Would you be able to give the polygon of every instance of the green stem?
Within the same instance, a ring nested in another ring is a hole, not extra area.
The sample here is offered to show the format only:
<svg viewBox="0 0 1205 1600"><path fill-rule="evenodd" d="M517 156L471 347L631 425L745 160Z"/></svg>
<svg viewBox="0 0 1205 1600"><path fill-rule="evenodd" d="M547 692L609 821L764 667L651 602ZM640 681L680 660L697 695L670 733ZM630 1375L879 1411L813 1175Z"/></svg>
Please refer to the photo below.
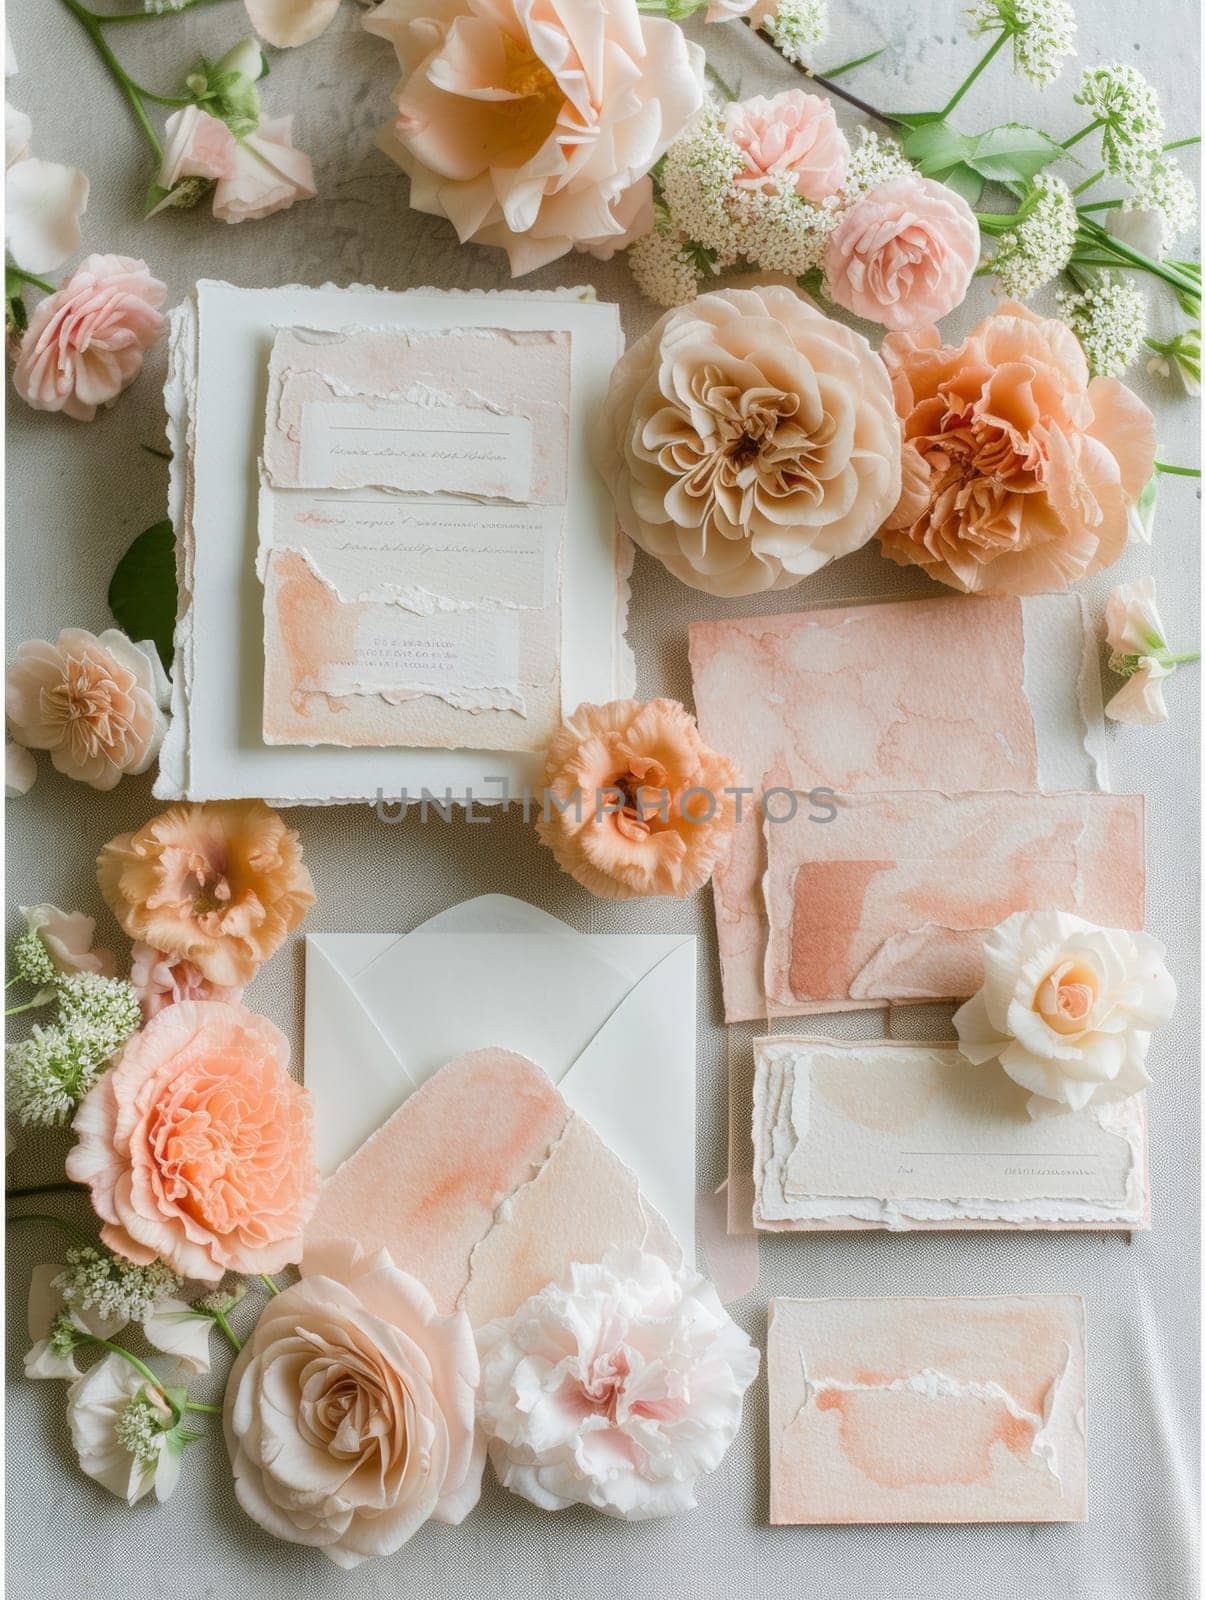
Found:
<svg viewBox="0 0 1205 1600"><path fill-rule="evenodd" d="M1201 478L1201 469L1168 464L1156 460L1154 464L1155 469L1158 473L1176 476Z"/></svg>
<svg viewBox="0 0 1205 1600"><path fill-rule="evenodd" d="M1164 666L1173 666L1195 662L1200 660L1200 651L1173 654L1162 651L1152 652L1154 659Z"/></svg>
<svg viewBox="0 0 1205 1600"><path fill-rule="evenodd" d="M1001 32L940 113L940 120L945 120L961 101L972 86L1005 44L1010 36L1010 32L1006 29Z"/></svg>
<svg viewBox="0 0 1205 1600"><path fill-rule="evenodd" d="M65 1180L57 1182L5 1189L5 1200L21 1199L49 1193L69 1193L83 1194L88 1192L84 1186Z"/></svg>
<svg viewBox="0 0 1205 1600"><path fill-rule="evenodd" d="M1071 190L1072 196L1077 196L1091 188L1102 178L1106 175L1105 169L1102 168Z"/></svg>
<svg viewBox="0 0 1205 1600"><path fill-rule="evenodd" d="M55 293L55 286L44 279L22 268L11 262L6 262L6 275L48 293ZM15 977L10 983L18 981Z"/></svg>
<svg viewBox="0 0 1205 1600"><path fill-rule="evenodd" d="M265 1275L261 1274L259 1276L261 1281L271 1296L275 1297L279 1295L281 1291L275 1284L272 1279Z"/></svg>
<svg viewBox="0 0 1205 1600"><path fill-rule="evenodd" d="M1099 211L1105 211L1117 209L1122 206L1123 202L1121 198L1112 198L1112 199L1093 202L1082 205L1077 208L1081 214Z"/></svg>
<svg viewBox="0 0 1205 1600"><path fill-rule="evenodd" d="M236 1353L241 1352L242 1344L229 1323L224 1313L215 1310L212 1315L215 1322Z"/></svg>
<svg viewBox="0 0 1205 1600"><path fill-rule="evenodd" d="M102 19L75 0L62 0L88 34L130 106L157 159L162 161L163 151L159 138L151 124L140 94L104 38L101 25L103 21L117 19ZM129 16L147 16L151 13L130 13Z"/></svg>
<svg viewBox="0 0 1205 1600"><path fill-rule="evenodd" d="M56 1227L65 1235L73 1239L76 1243L91 1248L95 1248L95 1240L91 1239L79 1229L62 1219L49 1214L23 1213L6 1216L6 1225L18 1222L40 1223Z"/></svg>
<svg viewBox="0 0 1205 1600"><path fill-rule="evenodd" d="M1161 152L1166 153L1177 149L1186 147L1200 143L1202 135L1198 134L1164 144Z"/></svg>
<svg viewBox="0 0 1205 1600"><path fill-rule="evenodd" d="M29 1001L20 1005L6 1009L4 1016L9 1017L15 1016L34 1009L39 1009L51 1003L54 997L52 993L44 995L40 994Z"/></svg>
<svg viewBox="0 0 1205 1600"><path fill-rule="evenodd" d="M1107 118L1097 118L1085 127L1062 142L1062 148L1068 150L1083 139L1106 124Z"/></svg>
<svg viewBox="0 0 1205 1600"><path fill-rule="evenodd" d="M811 82L850 105L863 114L892 129L900 126L898 119L881 111L864 100L796 61L788 63ZM749 16L741 19L754 33L771 47L784 61L788 60L779 49L771 33L762 27L755 27Z"/></svg>
<svg viewBox="0 0 1205 1600"><path fill-rule="evenodd" d="M1117 256L1129 265L1157 276L1177 289L1185 290L1192 295L1199 296L1201 291L1200 282L1162 262L1152 259L1123 240L1116 238L1090 219L1085 219L1082 231L1091 245L1095 248Z"/></svg>
<svg viewBox="0 0 1205 1600"><path fill-rule="evenodd" d="M222 1407L215 1405L187 1400L184 1405L184 1410L190 1412L196 1412L211 1415L222 1416Z"/></svg>
<svg viewBox="0 0 1205 1600"><path fill-rule="evenodd" d="M883 46L869 53L834 67L825 69L825 77L830 81L876 59L885 52L887 47Z"/></svg>

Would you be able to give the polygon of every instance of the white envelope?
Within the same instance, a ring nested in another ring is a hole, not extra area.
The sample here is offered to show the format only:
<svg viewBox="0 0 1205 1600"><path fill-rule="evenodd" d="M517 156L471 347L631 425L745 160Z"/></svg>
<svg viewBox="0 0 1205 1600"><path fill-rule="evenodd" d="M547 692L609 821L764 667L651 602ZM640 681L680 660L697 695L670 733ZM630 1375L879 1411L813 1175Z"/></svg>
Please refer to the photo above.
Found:
<svg viewBox="0 0 1205 1600"><path fill-rule="evenodd" d="M491 894L454 906L407 934L311 934L306 938L305 1081L314 1096L316 1157L324 1175L343 1163L433 1072L467 1051L495 1045L517 1052L543 1067L564 1097L636 1175L642 1190L681 1241L688 1262L694 1259L695 1159L695 937L637 934L584 935L522 901Z"/></svg>

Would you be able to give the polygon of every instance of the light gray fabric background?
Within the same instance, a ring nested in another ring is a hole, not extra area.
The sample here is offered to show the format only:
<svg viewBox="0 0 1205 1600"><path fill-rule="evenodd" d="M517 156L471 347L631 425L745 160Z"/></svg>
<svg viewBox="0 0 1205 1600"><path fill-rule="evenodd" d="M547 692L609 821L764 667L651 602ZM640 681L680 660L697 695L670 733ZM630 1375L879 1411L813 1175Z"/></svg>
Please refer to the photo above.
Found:
<svg viewBox="0 0 1205 1600"><path fill-rule="evenodd" d="M58 1259L59 1240L47 1230L13 1229L9 1249L8 1527L11 1592L29 1600L80 1594L118 1600L157 1593L308 1600L407 1594L431 1600L770 1596L946 1600L1181 1600L1194 1593L1198 1450L1197 670L1189 667L1169 686L1170 726L1110 733L1115 788L1148 794L1149 927L1166 941L1183 1002L1154 1046L1151 1106L1154 1230L1150 1235L1006 1234L767 1238L760 1284L733 1312L763 1348L768 1296L1080 1290L1089 1308L1090 1519L1086 1526L769 1528L765 1383L751 1391L744 1431L690 1517L634 1527L578 1511L545 1515L489 1484L477 1512L459 1529L431 1526L395 1557L343 1575L317 1554L270 1540L238 1511L219 1437L191 1446L173 1499L132 1511L78 1474L64 1418L64 1387L22 1380L24 1304L31 1264ZM230 229L200 210L138 220L150 169L139 133L75 21L52 0L18 0L9 19L20 67L9 96L33 116L36 153L85 166L93 182L84 247L144 256L178 299L200 275L252 286L293 281L491 287L505 282L501 255L458 246L448 225L408 212L405 179L372 146L395 76L388 46L363 34L351 3L322 40L273 60L263 96L272 113L295 112L297 141L314 155L320 198L267 221ZM383 826L366 807L293 812L319 892L312 929L401 931L455 901L490 890L522 895L584 930L692 930L700 936L698 1174L712 1188L725 1172L725 1054L711 900L619 906L596 902L561 875L516 815L481 826ZM105 627L107 578L131 538L163 514L167 466L138 446L162 441L162 350L118 405L90 426L9 406L9 645L71 625ZM9 807L9 907L43 899L100 912L91 863L101 844L155 812L147 778L98 796L44 767L34 792ZM682 587L651 560L637 558L631 625L643 695L690 696L684 632L692 619L794 609L832 600L930 593L926 579L882 561L873 545L786 594L725 605ZM821 68L888 43L889 53L848 82L889 109L932 109L977 58L955 0L833 0L832 38L816 55ZM1197 131L1197 9L1191 0L1080 0L1080 61L1132 60L1164 91L1172 137ZM1110 583L1154 571L1170 639L1183 649L1197 641L1198 492L1193 481L1164 480L1153 550L1137 547L1086 589L1098 617ZM245 27L235 0L212 10L113 32L113 43L143 82L167 92L194 55L224 50ZM974 90L958 119L971 130L1009 116L1031 118L1063 138L1084 121L1071 101L1075 73L1041 97L997 64ZM745 94L788 86L797 79L741 27L704 33L723 76ZM620 301L629 338L652 320L622 265L572 258L533 276L530 286L587 282ZM301 1039L302 948L298 938L259 975L246 998ZM1162 459L1195 463L1197 411L1174 387L1138 383L1159 413ZM10 1185L58 1177L67 1137L20 1135ZM958 333L992 303L983 281L948 327ZM856 1037L880 1026L866 1015L824 1025ZM100 917L101 942L125 948L107 913ZM222 1357L199 1397L221 1395Z"/></svg>

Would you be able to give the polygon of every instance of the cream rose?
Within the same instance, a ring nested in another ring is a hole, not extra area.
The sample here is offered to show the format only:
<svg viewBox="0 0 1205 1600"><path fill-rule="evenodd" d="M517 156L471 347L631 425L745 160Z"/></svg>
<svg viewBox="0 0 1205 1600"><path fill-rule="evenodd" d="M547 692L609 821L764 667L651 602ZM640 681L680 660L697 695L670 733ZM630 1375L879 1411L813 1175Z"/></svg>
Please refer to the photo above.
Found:
<svg viewBox="0 0 1205 1600"><path fill-rule="evenodd" d="M714 594L733 596L789 587L870 539L899 497L901 440L886 369L864 338L824 315L789 287L715 291L665 315L624 356L613 374L598 439L598 466L614 495L618 519L629 536L684 582Z"/></svg>
<svg viewBox="0 0 1205 1600"><path fill-rule="evenodd" d="M400 1549L428 1519L460 1522L478 1499L483 1456L474 1451L474 1403L479 1365L470 1324L463 1312L441 1316L423 1285L397 1268L384 1251L368 1259L349 1245L325 1247L302 1262L303 1280L269 1302L231 1372L224 1404L224 1429L239 1502L256 1523L278 1538L318 1548L344 1568Z"/></svg>
<svg viewBox="0 0 1205 1600"><path fill-rule="evenodd" d="M580 1503L628 1521L678 1514L695 1506L695 1481L718 1466L740 1427L743 1397L759 1368L758 1352L721 1306L714 1287L689 1267L675 1271L656 1255L632 1249L610 1252L598 1265L576 1263L507 1318L489 1323L477 1333L482 1363L478 1424L488 1438L490 1461L504 1486L549 1511Z"/></svg>
<svg viewBox="0 0 1205 1600"><path fill-rule="evenodd" d="M1016 913L987 935L984 945L985 986L954 1015L961 1052L975 1065L997 1060L1010 1077L1031 1092L1031 1116L1128 1098L1151 1082L1144 1067L1152 1031L1171 1017L1177 991L1164 963L1163 945L1145 933L1101 928L1064 912Z"/></svg>
<svg viewBox="0 0 1205 1600"><path fill-rule="evenodd" d="M413 209L450 219L461 240L505 248L515 277L548 263L576 246L600 246L630 233L632 215L623 198L653 167L704 102L703 53L672 20L642 16L633 0L540 0L385 0L370 13L364 26L392 42L404 74L394 94L396 116L379 141L410 177Z"/></svg>

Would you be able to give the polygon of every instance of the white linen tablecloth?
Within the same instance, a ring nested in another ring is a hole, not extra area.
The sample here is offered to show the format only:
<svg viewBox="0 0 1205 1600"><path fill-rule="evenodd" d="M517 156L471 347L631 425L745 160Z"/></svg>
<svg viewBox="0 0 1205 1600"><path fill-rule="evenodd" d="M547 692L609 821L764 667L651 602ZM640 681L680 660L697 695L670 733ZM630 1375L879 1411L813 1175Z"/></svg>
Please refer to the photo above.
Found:
<svg viewBox="0 0 1205 1600"><path fill-rule="evenodd" d="M249 1596L256 1600L415 1595L427 1600L642 1600L663 1595L920 1600L1184 1600L1196 1592L1198 1361L1197 668L1187 668L1169 685L1170 726L1110 732L1114 787L1148 794L1149 928L1166 942L1182 1003L1154 1045L1151 1114L1154 1231L1131 1242L1118 1234L824 1235L763 1240L761 1284L733 1312L763 1348L767 1297L1080 1290L1088 1302L1090 1515L1087 1525L769 1528L765 1381L751 1391L743 1432L720 1470L703 1484L698 1512L669 1522L630 1526L579 1510L548 1516L488 1484L478 1511L458 1529L432 1525L396 1556L343 1574L316 1553L269 1539L236 1506L219 1431L187 1450L180 1485L166 1506L127 1507L78 1473L66 1424L64 1386L23 1380L24 1306L31 1265L62 1258L52 1230L13 1228L8 1254L8 1576L20 1599ZM8 20L20 69L8 93L33 119L36 154L84 166L93 182L83 248L144 256L177 301L201 275L248 285L319 282L491 287L505 283L501 253L458 246L449 225L408 211L406 178L372 146L396 75L388 46L360 31L358 8L349 2L325 37L295 52L273 54L262 96L272 114L295 113L297 142L313 154L320 196L268 221L229 228L202 208L140 221L149 151L75 19L53 0L16 0ZM563 877L516 814L473 827L412 820L392 828L359 807L292 811L319 894L312 929L405 930L448 904L491 890L523 896L585 930L695 931L700 937L698 1177L711 1188L725 1176L726 1062L710 892L687 903L603 904ZM30 412L9 393L8 648L68 625L104 628L108 576L132 537L164 514L166 465L139 445L162 445L161 348L133 389L90 426ZM18 904L44 900L101 913L91 862L104 841L155 813L147 777L100 795L58 777L44 760L35 791L9 807L9 935ZM650 559L637 557L631 623L642 695L690 696L685 627L696 618L796 609L834 600L930 593L926 579L882 560L873 545L784 594L724 604L682 587ZM833 0L831 38L815 55L821 68L889 43L887 54L846 82L887 109L933 108L978 57L956 0ZM1130 60L1160 87L1174 138L1197 131L1198 15L1192 0L1079 0L1079 62ZM1170 640L1182 650L1198 641L1199 490L1193 480L1163 479L1153 547L1132 546L1115 569L1085 587L1098 618L1111 583L1154 572ZM243 8L233 1L186 16L111 31L112 43L138 79L166 94L198 54L217 55L247 29ZM957 115L968 130L1010 117L1035 121L1064 138L1085 120L1072 101L1078 65L1042 97L997 62ZM700 31L726 80L747 96L799 81L739 24ZM528 287L587 282L620 301L629 339L652 321L623 264L573 256L525 280ZM301 1040L302 948L298 937L257 977L246 998ZM1197 410L1168 384L1138 376L1135 383L1158 411L1162 460L1196 463ZM19 1133L9 1185L59 1178L68 1136ZM959 333L991 306L991 288L982 279L948 328ZM834 1022L852 1037L881 1027L876 1013ZM220 1352L214 1376L195 1385L199 1398L217 1398L227 1362ZM127 948L104 911L99 942ZM78 1217L82 1200L43 1202Z"/></svg>

